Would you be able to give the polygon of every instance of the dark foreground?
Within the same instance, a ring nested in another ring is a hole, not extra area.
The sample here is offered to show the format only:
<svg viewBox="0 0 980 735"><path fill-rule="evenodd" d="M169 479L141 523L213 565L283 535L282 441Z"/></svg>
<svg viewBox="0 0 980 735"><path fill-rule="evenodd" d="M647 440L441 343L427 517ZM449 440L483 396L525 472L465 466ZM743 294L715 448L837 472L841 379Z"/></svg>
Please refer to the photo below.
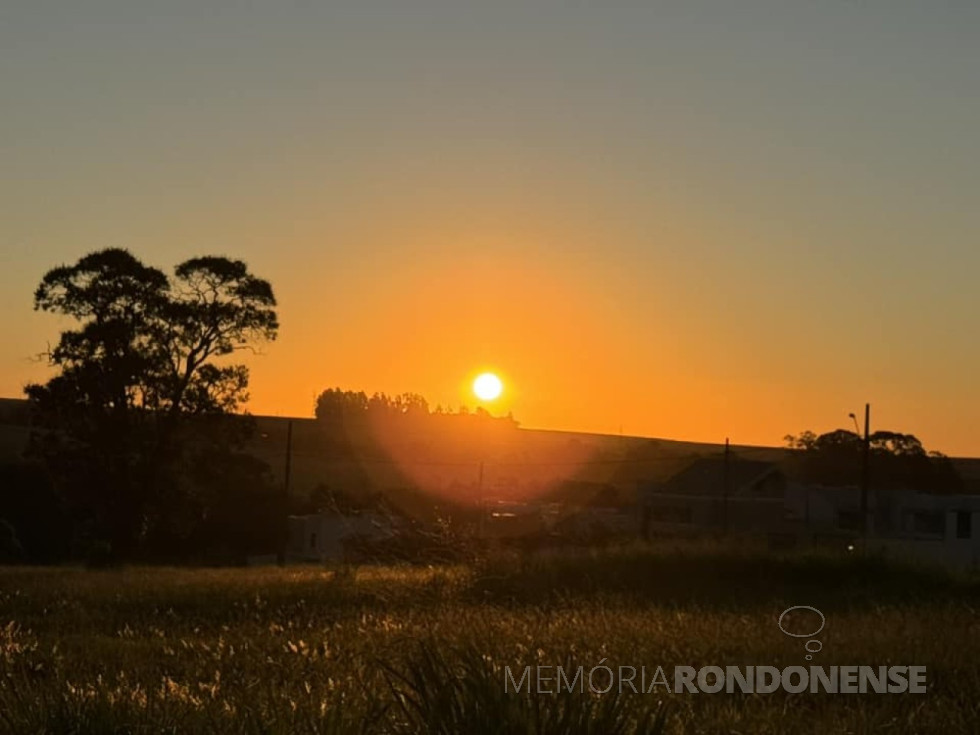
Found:
<svg viewBox="0 0 980 735"><path fill-rule="evenodd" d="M821 555L773 556L753 549L702 545L643 548L547 557L502 556L473 566L220 569L137 568L103 571L45 568L0 568L0 733L307 732L627 733L640 732L840 733L847 732L980 732L980 584L977 580L859 558ZM647 689L659 665L673 684L673 666L920 665L927 669L927 693L672 693L663 685L645 693L638 672L633 685L622 686L621 672L645 667ZM776 627L780 612L793 605L815 606L827 617L820 650L805 662L804 638L790 638ZM580 666L599 691L606 689L605 665L619 682L604 694L580 690L580 683L555 694L558 665L570 681ZM521 694L505 690L509 671L517 682L528 666L544 680L525 680Z"/></svg>

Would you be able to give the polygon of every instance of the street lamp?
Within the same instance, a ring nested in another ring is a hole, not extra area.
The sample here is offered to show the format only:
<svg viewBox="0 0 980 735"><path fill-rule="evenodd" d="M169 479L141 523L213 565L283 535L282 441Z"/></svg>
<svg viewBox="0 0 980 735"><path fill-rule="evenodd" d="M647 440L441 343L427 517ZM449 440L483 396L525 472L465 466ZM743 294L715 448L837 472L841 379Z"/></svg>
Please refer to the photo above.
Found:
<svg viewBox="0 0 980 735"><path fill-rule="evenodd" d="M865 539L874 530L868 511L868 502L870 475L870 435L869 431L870 419L870 403L865 406L861 488L861 507L862 529ZM853 412L848 415L853 420L859 437L860 435L857 418Z"/></svg>

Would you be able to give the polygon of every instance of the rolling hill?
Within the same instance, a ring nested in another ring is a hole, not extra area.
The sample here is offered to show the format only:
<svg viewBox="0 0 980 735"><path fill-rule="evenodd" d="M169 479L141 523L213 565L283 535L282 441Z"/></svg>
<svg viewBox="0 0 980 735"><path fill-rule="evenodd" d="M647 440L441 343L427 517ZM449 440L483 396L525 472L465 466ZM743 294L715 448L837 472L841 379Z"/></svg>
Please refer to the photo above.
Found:
<svg viewBox="0 0 980 735"><path fill-rule="evenodd" d="M454 503L476 502L486 499L517 501L553 499L556 493L586 497L603 488L612 488L622 502L629 502L639 481L660 481L671 477L695 457L722 453L723 445L652 438L519 428L483 433L447 431L424 434L364 428L347 433L343 447L337 445L336 435L315 419L256 416L256 431L247 451L267 462L278 484L285 480L288 426L292 424L290 494L306 498L318 485L360 496L376 492L417 491ZM29 432L26 400L0 398L0 461L15 461L25 449ZM733 456L779 462L786 456L786 449L770 447L732 446ZM960 458L953 460L972 492L980 491L980 459Z"/></svg>

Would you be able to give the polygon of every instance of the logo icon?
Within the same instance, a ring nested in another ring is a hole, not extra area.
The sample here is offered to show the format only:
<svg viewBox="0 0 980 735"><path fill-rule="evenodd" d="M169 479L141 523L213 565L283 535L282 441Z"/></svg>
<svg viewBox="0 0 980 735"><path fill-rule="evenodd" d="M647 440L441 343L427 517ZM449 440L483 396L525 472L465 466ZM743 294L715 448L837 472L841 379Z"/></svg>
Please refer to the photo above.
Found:
<svg viewBox="0 0 980 735"><path fill-rule="evenodd" d="M813 658L812 654L819 652L822 648L822 642L814 638L824 629L826 623L826 619L823 613L814 607L805 605L797 605L785 609L780 615L777 622L778 627L785 635L795 638L806 638L810 639L805 643L804 647L807 652L805 659L809 661ZM810 611L820 617L820 625L815 630L803 633L793 632L784 627L784 621L786 616L798 610L803 610Z"/></svg>

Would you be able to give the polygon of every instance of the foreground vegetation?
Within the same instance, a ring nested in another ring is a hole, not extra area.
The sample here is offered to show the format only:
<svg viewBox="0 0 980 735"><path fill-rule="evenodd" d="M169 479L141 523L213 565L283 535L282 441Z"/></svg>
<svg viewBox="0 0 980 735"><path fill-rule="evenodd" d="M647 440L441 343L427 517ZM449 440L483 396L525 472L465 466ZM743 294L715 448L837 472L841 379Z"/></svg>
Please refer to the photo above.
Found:
<svg viewBox="0 0 980 735"><path fill-rule="evenodd" d="M219 569L133 568L95 571L65 568L7 568L0 571L0 731L13 733L174 732L523 732L527 733L738 732L977 732L980 721L980 582L923 569L894 566L875 559L809 554L779 557L750 549L686 544L547 556L501 556L470 566ZM819 608L827 617L813 665L927 665L927 694L667 694L662 687L652 694L505 694L505 671L543 664L590 668L600 663L670 669L676 665L804 665L803 640L784 636L775 624L782 609L803 604Z"/></svg>

